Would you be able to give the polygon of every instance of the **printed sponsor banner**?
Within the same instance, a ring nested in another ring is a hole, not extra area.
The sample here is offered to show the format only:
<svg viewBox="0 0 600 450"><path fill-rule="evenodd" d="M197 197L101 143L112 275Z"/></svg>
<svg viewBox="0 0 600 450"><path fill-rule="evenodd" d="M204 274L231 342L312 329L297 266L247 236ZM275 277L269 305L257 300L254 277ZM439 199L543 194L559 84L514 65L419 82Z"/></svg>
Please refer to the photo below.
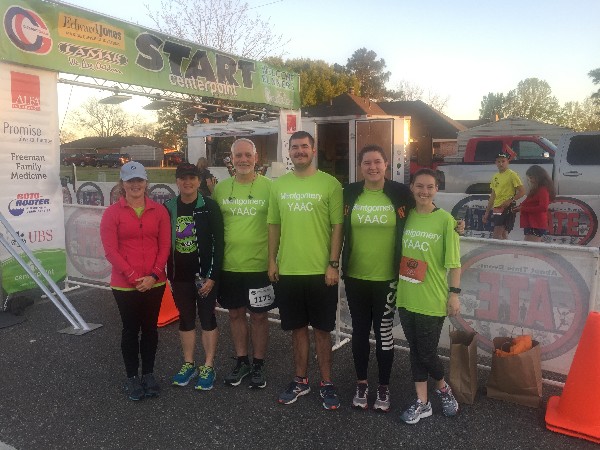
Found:
<svg viewBox="0 0 600 450"><path fill-rule="evenodd" d="M3 19L3 30L0 34L0 56L2 60L68 73L93 77L147 87L208 97L271 105L291 109L300 108L299 75L281 70L265 63L231 55L163 34L159 32L67 5L33 0L0 0L0 9Z"/></svg>
<svg viewBox="0 0 600 450"><path fill-rule="evenodd" d="M300 111L281 110L279 119L280 125L280 129L286 131L280 133L279 137L280 141L280 146L279 150L281 151L280 158L284 165L286 171L290 171L293 170L293 164L289 155L289 141L290 137L294 132L302 130L301 114Z"/></svg>
<svg viewBox="0 0 600 450"><path fill-rule="evenodd" d="M101 218L105 208L82 207L77 205L64 204L65 216L65 240L67 256L67 270L69 278L81 279L93 282L106 283L110 282L111 264L106 260L99 233Z"/></svg>
<svg viewBox="0 0 600 450"><path fill-rule="evenodd" d="M567 374L589 312L600 310L596 279L600 263L598 249L578 246L552 245L535 243L500 241L490 239L462 238L461 243L461 314L455 318L447 319L444 330L451 324L460 329L478 332L478 352L489 357L493 348L493 337L530 334L541 344L543 369L563 374ZM396 338L405 339L397 318L393 332ZM450 345L448 334L445 330L441 335L440 346L446 348Z"/></svg>
<svg viewBox="0 0 600 450"><path fill-rule="evenodd" d="M547 243L571 245L580 245L596 247L600 247L600 236L598 232L598 216L600 212L600 195L583 195L581 196L559 196L549 205L549 212L548 235L543 237L543 242ZM465 219L466 223L465 237L492 238L492 223L483 224L482 219L488 201L489 195L470 195L437 193L435 202L437 206L451 213L454 217ZM517 213L514 227L509 236L509 240L524 241L523 229L519 227L521 214Z"/></svg>
<svg viewBox="0 0 600 450"><path fill-rule="evenodd" d="M0 196L0 211L17 232L21 241L29 247L55 281L63 279L66 274L63 216L63 192L59 176L59 152L56 74L49 72L0 63L0 120L2 131L0 138L0 164L4 169L0 174L2 189ZM2 269L2 289L8 294L32 288L36 285L7 250L0 247L0 258ZM3 231L7 239L18 252L23 253L14 238Z"/></svg>

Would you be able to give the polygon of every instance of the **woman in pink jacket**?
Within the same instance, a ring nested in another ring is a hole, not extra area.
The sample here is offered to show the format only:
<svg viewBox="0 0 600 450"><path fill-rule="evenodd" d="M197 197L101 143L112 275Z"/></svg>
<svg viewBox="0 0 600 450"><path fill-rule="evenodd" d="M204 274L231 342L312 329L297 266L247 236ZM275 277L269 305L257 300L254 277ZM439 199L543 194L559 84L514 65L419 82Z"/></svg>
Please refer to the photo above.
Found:
<svg viewBox="0 0 600 450"><path fill-rule="evenodd" d="M147 182L147 174L142 164L132 161L122 166L120 174L121 198L104 212L100 227L101 238L107 259L112 265L111 286L123 323L121 342L121 349L127 374L126 393L131 400L140 400L145 397L154 397L159 394L160 388L153 374L155 357L158 341L157 322L166 281L165 268L170 249L170 220L166 209L146 196ZM141 360L141 380L138 373L140 356Z"/></svg>
<svg viewBox="0 0 600 450"><path fill-rule="evenodd" d="M548 221L549 223L548 208L550 203L555 197L555 192L552 180L546 171L541 167L537 165L532 165L526 172L530 188L526 198L514 211L520 211L520 225L524 230L525 240L533 242L541 242L543 236L548 233Z"/></svg>

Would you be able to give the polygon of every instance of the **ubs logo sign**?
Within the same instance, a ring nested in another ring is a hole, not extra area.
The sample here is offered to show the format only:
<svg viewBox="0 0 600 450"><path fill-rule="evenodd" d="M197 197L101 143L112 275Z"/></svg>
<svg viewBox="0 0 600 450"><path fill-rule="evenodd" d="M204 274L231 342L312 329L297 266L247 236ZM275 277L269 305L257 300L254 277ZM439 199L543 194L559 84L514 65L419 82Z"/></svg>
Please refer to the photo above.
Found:
<svg viewBox="0 0 600 450"><path fill-rule="evenodd" d="M575 198L559 196L549 205L548 230L548 235L544 236L543 241L551 243L574 245L588 245L596 235L598 227L598 219L594 211L587 203ZM472 237L490 238L492 231L491 221L484 225L482 220L488 200L489 195L471 195L463 199L452 208L452 216L464 218L466 223L465 236ZM518 219L515 228L519 226Z"/></svg>
<svg viewBox="0 0 600 450"><path fill-rule="evenodd" d="M454 325L461 329L477 331L479 335L479 346L489 352L493 351L492 338L499 336L508 336L529 333L542 345L542 360L553 359L567 352L578 343L589 309L589 290L586 283L576 268L561 256L550 251L523 248L502 249L497 247L485 246L468 253L462 258L461 295L461 314L451 319Z"/></svg>
<svg viewBox="0 0 600 450"><path fill-rule="evenodd" d="M42 55L49 53L52 47L52 40L47 26L38 14L31 10L25 9L19 6L10 6L6 12L4 18L4 26L6 34L14 45L21 50L27 52Z"/></svg>

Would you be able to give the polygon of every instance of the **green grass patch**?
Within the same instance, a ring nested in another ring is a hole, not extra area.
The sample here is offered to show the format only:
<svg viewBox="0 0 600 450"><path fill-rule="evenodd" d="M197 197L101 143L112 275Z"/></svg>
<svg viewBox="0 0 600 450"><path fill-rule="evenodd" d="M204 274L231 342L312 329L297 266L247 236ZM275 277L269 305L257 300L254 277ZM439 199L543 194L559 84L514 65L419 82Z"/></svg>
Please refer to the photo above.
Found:
<svg viewBox="0 0 600 450"><path fill-rule="evenodd" d="M78 182L87 181L99 182L97 181L116 182L119 180L120 169L116 168L112 168L80 167L76 167L76 177ZM150 183L175 183L175 168L171 167L167 168L160 168L146 168ZM73 177L73 167L61 166L60 173L60 177L68 176Z"/></svg>

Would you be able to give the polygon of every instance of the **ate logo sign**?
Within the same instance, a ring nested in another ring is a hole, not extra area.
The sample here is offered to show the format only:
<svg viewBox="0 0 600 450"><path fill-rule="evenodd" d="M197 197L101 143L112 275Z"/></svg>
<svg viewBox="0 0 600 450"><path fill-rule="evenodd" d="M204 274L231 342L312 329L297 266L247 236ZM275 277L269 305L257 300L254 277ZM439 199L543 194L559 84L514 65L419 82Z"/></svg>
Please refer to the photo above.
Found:
<svg viewBox="0 0 600 450"><path fill-rule="evenodd" d="M499 336L512 336L530 333L542 346L542 360L552 359L564 354L577 344L589 310L589 289L576 268L562 256L549 250L520 248L516 249L504 249L484 246L468 253L462 257L461 293L461 314L450 319L457 328L479 333L478 346L489 352L493 351L492 338Z"/></svg>
<svg viewBox="0 0 600 450"><path fill-rule="evenodd" d="M35 111L40 111L40 80L38 76L19 72L11 71L11 89L12 109L21 109Z"/></svg>

